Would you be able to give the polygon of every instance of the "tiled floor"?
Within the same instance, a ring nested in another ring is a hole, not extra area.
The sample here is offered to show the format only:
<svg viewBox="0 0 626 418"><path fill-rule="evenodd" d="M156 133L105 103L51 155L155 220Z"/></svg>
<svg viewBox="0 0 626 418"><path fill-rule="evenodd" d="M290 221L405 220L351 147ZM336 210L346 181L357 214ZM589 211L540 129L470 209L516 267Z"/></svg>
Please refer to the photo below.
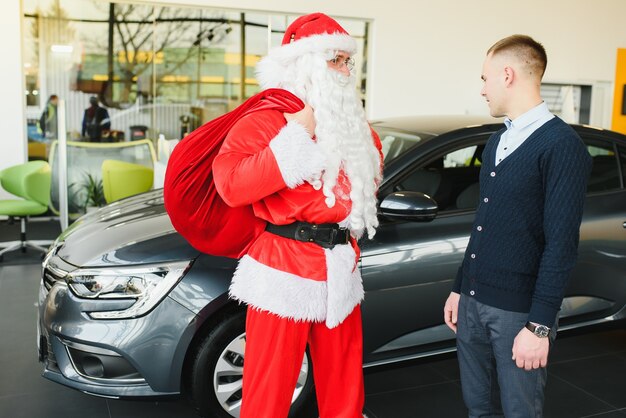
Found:
<svg viewBox="0 0 626 418"><path fill-rule="evenodd" d="M31 253L23 254L17 253L6 256L0 267L0 418L118 418L169 417L184 418L196 416L190 407L182 401L122 401L92 397L48 381L40 376L41 368L36 355L35 301L39 284L39 255ZM626 417L626 326L615 329L597 330L591 333L579 333L560 336L550 360L545 409L545 418L601 417L600 418ZM449 355L442 358L416 361L405 364L365 370L366 398L366 412L369 418L450 418L467 416L462 400L456 356ZM33 230L32 238L39 239L45 228L43 224ZM0 223L0 237L5 238L6 228Z"/></svg>

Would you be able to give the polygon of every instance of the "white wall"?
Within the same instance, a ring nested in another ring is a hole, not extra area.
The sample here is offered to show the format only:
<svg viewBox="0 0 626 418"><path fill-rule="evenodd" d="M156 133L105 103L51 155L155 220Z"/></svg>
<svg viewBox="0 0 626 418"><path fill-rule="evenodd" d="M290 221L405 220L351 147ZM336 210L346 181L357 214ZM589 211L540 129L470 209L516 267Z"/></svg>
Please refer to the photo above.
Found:
<svg viewBox="0 0 626 418"><path fill-rule="evenodd" d="M0 15L0 56L2 56L2 63L0 67L0 123L1 128L0 143L0 169L27 161L27 147L24 111L25 104L24 97L24 85L22 73L21 44L21 12L20 1L11 0L3 3ZM9 195L5 192L0 190L0 199Z"/></svg>

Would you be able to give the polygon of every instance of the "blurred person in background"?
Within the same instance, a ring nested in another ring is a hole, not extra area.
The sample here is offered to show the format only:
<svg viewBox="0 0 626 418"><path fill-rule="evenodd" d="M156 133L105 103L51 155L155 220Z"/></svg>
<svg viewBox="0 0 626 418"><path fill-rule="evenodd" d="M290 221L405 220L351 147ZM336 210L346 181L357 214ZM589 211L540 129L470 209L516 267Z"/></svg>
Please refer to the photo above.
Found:
<svg viewBox="0 0 626 418"><path fill-rule="evenodd" d="M47 139L58 139L58 117L57 113L58 97L56 94L51 94L49 98L43 111L39 121L39 127L41 131L43 136Z"/></svg>
<svg viewBox="0 0 626 418"><path fill-rule="evenodd" d="M89 98L90 107L85 110L82 125L81 136L91 141L98 142L109 135L111 123L107 109L99 106L98 99L95 95Z"/></svg>

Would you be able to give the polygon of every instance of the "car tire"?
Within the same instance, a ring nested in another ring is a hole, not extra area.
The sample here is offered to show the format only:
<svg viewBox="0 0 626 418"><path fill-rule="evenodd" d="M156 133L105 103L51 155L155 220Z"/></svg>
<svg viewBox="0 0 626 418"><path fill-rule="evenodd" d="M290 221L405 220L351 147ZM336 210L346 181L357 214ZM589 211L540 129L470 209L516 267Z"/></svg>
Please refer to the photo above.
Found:
<svg viewBox="0 0 626 418"><path fill-rule="evenodd" d="M245 339L245 311L231 314L217 324L199 343L193 357L186 385L191 402L200 416L208 418L226 418L239 417L243 364L243 339ZM306 358L306 367L299 379L299 394L292 404L289 417L317 417L312 369L309 355L307 349Z"/></svg>

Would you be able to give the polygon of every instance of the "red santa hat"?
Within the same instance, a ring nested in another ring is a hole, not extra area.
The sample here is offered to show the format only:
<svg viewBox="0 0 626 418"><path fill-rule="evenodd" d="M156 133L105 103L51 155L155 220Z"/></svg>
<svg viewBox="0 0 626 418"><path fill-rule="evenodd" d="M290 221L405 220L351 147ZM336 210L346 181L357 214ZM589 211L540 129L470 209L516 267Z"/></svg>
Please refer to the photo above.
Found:
<svg viewBox="0 0 626 418"><path fill-rule="evenodd" d="M257 75L263 88L277 87L286 68L294 59L307 53L324 53L328 51L344 51L354 55L357 49L357 43L338 22L323 13L312 13L298 18L290 24L285 33L281 45L270 50L267 56L260 61L257 67Z"/></svg>

